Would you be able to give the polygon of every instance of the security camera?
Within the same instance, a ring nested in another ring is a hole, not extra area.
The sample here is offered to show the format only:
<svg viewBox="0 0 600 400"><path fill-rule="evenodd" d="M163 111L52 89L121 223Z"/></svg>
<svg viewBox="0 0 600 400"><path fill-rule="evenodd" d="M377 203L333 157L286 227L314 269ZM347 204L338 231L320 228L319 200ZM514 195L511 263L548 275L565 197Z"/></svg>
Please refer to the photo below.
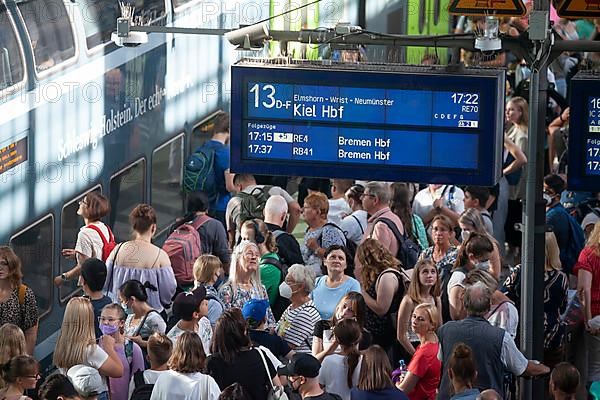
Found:
<svg viewBox="0 0 600 400"><path fill-rule="evenodd" d="M148 42L148 38L146 32L131 31L131 22L129 18L121 18L123 17L117 19L117 31L112 33L111 34L111 40L118 46L135 47Z"/></svg>
<svg viewBox="0 0 600 400"><path fill-rule="evenodd" d="M264 24L256 24L243 27L242 28L225 33L225 38L238 49L243 50L258 50L262 48L266 40L269 39L269 32L267 24L263 23Z"/></svg>

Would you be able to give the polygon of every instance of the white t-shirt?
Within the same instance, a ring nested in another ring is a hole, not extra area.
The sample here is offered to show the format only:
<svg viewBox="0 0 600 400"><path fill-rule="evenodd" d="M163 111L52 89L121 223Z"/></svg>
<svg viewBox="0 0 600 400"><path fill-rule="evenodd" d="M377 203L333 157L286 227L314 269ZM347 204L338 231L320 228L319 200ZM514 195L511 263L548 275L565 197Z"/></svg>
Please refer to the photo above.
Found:
<svg viewBox="0 0 600 400"><path fill-rule="evenodd" d="M87 349L87 359L81 364L94 368L99 371L100 367L105 363L109 356L99 345L93 344L95 345L89 345ZM102 379L102 386L97 389L98 393L108 392L108 387L106 383L106 377L101 375ZM59 368L59 370L62 374L66 375L68 371L63 368Z"/></svg>
<svg viewBox="0 0 600 400"><path fill-rule="evenodd" d="M325 357L323 361L319 374L319 383L324 386L327 392L337 394L344 400L350 400L350 389L347 384L347 378L348 368L345 356L338 354L333 354ZM358 363L353 373L352 378L353 387L356 387L359 377L362 360L362 354L359 358Z"/></svg>
<svg viewBox="0 0 600 400"><path fill-rule="evenodd" d="M342 220L340 227L346 233L346 237L353 242L358 245L359 245L362 240L365 230L366 232L368 215L365 210L358 210L347 216Z"/></svg>
<svg viewBox="0 0 600 400"><path fill-rule="evenodd" d="M463 190L456 186L450 185L442 185L432 194L428 187L418 192L413 201L413 212L418 215L423 219L433 208L433 202L443 196L444 200L443 205L461 215L464 210L464 194Z"/></svg>
<svg viewBox="0 0 600 400"><path fill-rule="evenodd" d="M512 303L507 301L503 303L499 306L492 306L490 312L493 312L493 314L488 314L487 319L491 325L504 329L514 340L516 336L519 319L518 311Z"/></svg>
<svg viewBox="0 0 600 400"><path fill-rule="evenodd" d="M180 373L175 371L169 370L159 376L152 391L151 400L195 400L199 399L206 400L217 400L221 392L216 382L211 376L200 373Z"/></svg>
<svg viewBox="0 0 600 400"><path fill-rule="evenodd" d="M351 214L353 210L349 206L347 202L343 197L338 199L329 199L328 202L329 203L328 220L340 227L343 218Z"/></svg>
<svg viewBox="0 0 600 400"><path fill-rule="evenodd" d="M153 369L148 369L144 371L143 372L143 376L145 385L146 384L155 384L159 377L163 374L168 373L168 370L161 371L151 370ZM130 382L129 391L129 398L131 398L131 396L135 388L135 382L133 378L132 378Z"/></svg>
<svg viewBox="0 0 600 400"><path fill-rule="evenodd" d="M202 317L199 321L199 325L197 333L201 339L206 356L211 355L210 350L212 338L212 326L209 321L207 317ZM176 343L177 339L186 331L179 327L179 322L167 333L167 337Z"/></svg>
<svg viewBox="0 0 600 400"><path fill-rule="evenodd" d="M75 250L91 258L102 259L103 242L98 233L90 227L83 226L78 233L77 240L75 247ZM101 222L96 222L92 224L99 228L107 241L109 240L109 231L106 225Z"/></svg>
<svg viewBox="0 0 600 400"><path fill-rule="evenodd" d="M461 271L458 270L453 272L448 282L447 290L447 294L449 298L450 297L450 293L452 288L456 286L460 287L465 288L464 281L466 279L466 275Z"/></svg>

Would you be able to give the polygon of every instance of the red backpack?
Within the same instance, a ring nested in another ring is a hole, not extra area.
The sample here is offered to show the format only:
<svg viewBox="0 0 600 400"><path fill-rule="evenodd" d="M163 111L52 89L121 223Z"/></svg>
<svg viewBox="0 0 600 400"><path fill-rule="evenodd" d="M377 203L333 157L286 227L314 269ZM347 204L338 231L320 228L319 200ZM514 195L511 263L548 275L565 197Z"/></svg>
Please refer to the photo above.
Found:
<svg viewBox="0 0 600 400"><path fill-rule="evenodd" d="M179 285L188 285L194 283L193 270L193 266L196 260L202 253L201 239L198 230L203 224L211 218L205 215L196 218L190 223L186 223L180 226L170 234L163 245L162 249L168 254L176 280Z"/></svg>
<svg viewBox="0 0 600 400"><path fill-rule="evenodd" d="M109 256L115 247L116 247L116 243L112 232L110 228L106 224L109 234L109 238L107 241L100 228L90 223L87 227L97 232L101 239L103 244L102 253L102 261L106 262Z"/></svg>

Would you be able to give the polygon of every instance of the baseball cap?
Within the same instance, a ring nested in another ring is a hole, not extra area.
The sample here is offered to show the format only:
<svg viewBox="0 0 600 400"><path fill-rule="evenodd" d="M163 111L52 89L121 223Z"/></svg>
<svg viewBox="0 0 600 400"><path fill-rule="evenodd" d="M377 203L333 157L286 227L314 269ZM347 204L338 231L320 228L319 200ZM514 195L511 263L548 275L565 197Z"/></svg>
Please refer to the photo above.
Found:
<svg viewBox="0 0 600 400"><path fill-rule="evenodd" d="M303 376L307 378L313 378L318 376L321 365L317 359L308 353L296 353L286 365L278 369L277 374L287 376Z"/></svg>
<svg viewBox="0 0 600 400"><path fill-rule="evenodd" d="M251 319L257 322L261 322L265 318L266 312L269 306L269 302L268 299L251 299L245 303L242 308L242 313L243 317L247 320Z"/></svg>
<svg viewBox="0 0 600 400"><path fill-rule="evenodd" d="M98 370L92 367L80 364L78 364L70 368L67 372L67 376L71 381L76 391L83 397L91 397L96 396L105 391L105 386Z"/></svg>
<svg viewBox="0 0 600 400"><path fill-rule="evenodd" d="M593 212L590 212L584 217L581 226L584 231L588 225L593 224L593 225L600 220L600 217Z"/></svg>
<svg viewBox="0 0 600 400"><path fill-rule="evenodd" d="M183 292L177 295L174 301L173 308L173 312L175 316L181 319L188 321L192 319L193 313L198 311L199 306L206 297L206 290L202 285L190 292Z"/></svg>

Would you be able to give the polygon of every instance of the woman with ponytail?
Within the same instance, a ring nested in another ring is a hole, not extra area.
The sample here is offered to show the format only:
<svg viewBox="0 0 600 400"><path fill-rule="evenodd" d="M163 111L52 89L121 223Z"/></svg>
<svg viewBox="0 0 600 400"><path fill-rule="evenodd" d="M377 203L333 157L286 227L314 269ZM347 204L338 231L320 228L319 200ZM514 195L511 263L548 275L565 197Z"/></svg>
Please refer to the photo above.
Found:
<svg viewBox="0 0 600 400"><path fill-rule="evenodd" d="M468 272L477 268L489 270L489 261L494 249L492 241L487 236L472 232L461 246L457 258L450 275L442 279L442 315L444 322L451 320L459 320L466 317L466 313L462 300L465 288L464 281Z"/></svg>
<svg viewBox="0 0 600 400"><path fill-rule="evenodd" d="M414 333L418 336L420 343L415 352L408 366L408 371L404 377L402 377L398 387L408 396L410 400L435 400L437 391L441 377L441 362L438 358L438 353L440 349L438 338L435 332L440 327L439 314L435 305L428 303L423 303L416 306L412 314L411 326Z"/></svg>
<svg viewBox="0 0 600 400"><path fill-rule="evenodd" d="M119 293L120 302L127 315L124 326L125 335L143 349L147 348L147 340L154 332L165 333L166 328L166 324L162 316L147 303L148 298L147 291L157 291L156 287L148 282L143 284L139 281L133 279L125 282L120 288Z"/></svg>
<svg viewBox="0 0 600 400"><path fill-rule="evenodd" d="M107 259L107 274L105 287L108 295L116 303L119 299L119 289L124 282L133 279L143 282L149 282L156 290L150 293L147 299L148 304L166 318L165 305L169 305L174 294L177 285L169 257L166 252L152 243L152 239L157 229L157 222L155 210L149 204L138 204L129 215L129 220L133 230L133 240L122 243L116 246Z"/></svg>
<svg viewBox="0 0 600 400"><path fill-rule="evenodd" d="M473 400L477 399L480 393L479 389L473 387L476 381L477 375L477 371L475 361L470 347L463 343L458 343L454 348L451 356L448 362L448 373L455 394L451 398L451 400L457 399L466 400Z"/></svg>
<svg viewBox="0 0 600 400"><path fill-rule="evenodd" d="M11 359L1 367L0 371L2 378L7 385L0 390L0 399L5 400L31 400L31 398L24 395L26 390L35 389L37 383L40 378L38 362L33 357L25 355L21 355Z"/></svg>
<svg viewBox="0 0 600 400"><path fill-rule="evenodd" d="M333 329L335 338L341 349L341 353L336 353L326 356L323 360L319 374L319 383L325 388L326 392L338 394L344 400L351 400L350 392L352 388L357 386L360 373L360 364L362 360L362 356L358 350L358 346L361 338L362 330L358 322L353 319L344 319L337 324Z"/></svg>

